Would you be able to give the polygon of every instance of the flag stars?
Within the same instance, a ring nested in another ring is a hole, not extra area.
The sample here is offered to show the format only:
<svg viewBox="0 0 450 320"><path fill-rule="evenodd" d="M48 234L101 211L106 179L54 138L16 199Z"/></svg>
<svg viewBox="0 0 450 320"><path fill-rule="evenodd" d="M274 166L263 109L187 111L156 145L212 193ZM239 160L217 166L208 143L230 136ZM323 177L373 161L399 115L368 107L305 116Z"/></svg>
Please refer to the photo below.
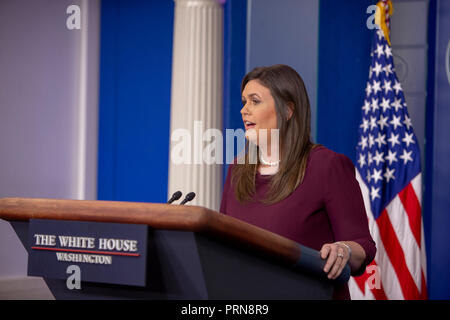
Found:
<svg viewBox="0 0 450 320"><path fill-rule="evenodd" d="M376 188L372 186L371 189L370 196L371 194L371 200L373 201L377 198L381 198L379 194L379 192L380 188Z"/></svg>
<svg viewBox="0 0 450 320"><path fill-rule="evenodd" d="M377 77L378 77L380 72L382 71L382 67L381 64L380 64L376 62L375 63L375 67L372 68L372 72L375 72L376 76Z"/></svg>
<svg viewBox="0 0 450 320"><path fill-rule="evenodd" d="M376 163L376 164L378 167L381 162L385 162L384 157L383 159L384 153L382 152L380 153L377 149L376 154L373 158L373 159Z"/></svg>
<svg viewBox="0 0 450 320"><path fill-rule="evenodd" d="M395 180L395 178L394 173L395 169L391 169L391 170L388 168L386 168L386 170L384 174L383 173L384 178L385 176L386 182L390 182L391 178L393 180Z"/></svg>
<svg viewBox="0 0 450 320"><path fill-rule="evenodd" d="M369 167L371 165L373 161L372 155L369 151L368 156L368 162L367 163Z"/></svg>
<svg viewBox="0 0 450 320"><path fill-rule="evenodd" d="M376 55L377 53L378 59L379 59L381 55L384 55L385 53L383 49L383 46L379 44L378 43L377 48L375 51Z"/></svg>
<svg viewBox="0 0 450 320"><path fill-rule="evenodd" d="M370 96L372 88L371 90L371 87L370 82L367 82L367 85L365 90L368 98L368 96Z"/></svg>
<svg viewBox="0 0 450 320"><path fill-rule="evenodd" d="M398 92L403 90L402 89L402 88L400 83L396 80L395 81L395 85L394 83L393 89L395 90L396 94L397 96L398 94Z"/></svg>
<svg viewBox="0 0 450 320"><path fill-rule="evenodd" d="M403 154L398 157L404 161L403 164L406 165L408 161L411 161L412 163L413 160L411 156L412 155L412 151L407 152L406 149L403 149Z"/></svg>
<svg viewBox="0 0 450 320"><path fill-rule="evenodd" d="M362 108L363 111L365 111L366 116L367 114L370 110L370 106L371 106L370 102L367 100L364 101L364 106Z"/></svg>
<svg viewBox="0 0 450 320"><path fill-rule="evenodd" d="M381 41L384 36L383 31L380 29L378 29L377 33L379 41Z"/></svg>
<svg viewBox="0 0 450 320"><path fill-rule="evenodd" d="M369 144L369 148L373 148L371 147L375 144L375 140L373 135L369 134L368 136L369 140L368 142Z"/></svg>
<svg viewBox="0 0 450 320"><path fill-rule="evenodd" d="M381 175L382 171L380 170L375 169L374 168L373 173L371 177L374 181L375 184L378 183L378 180L383 180L382 176Z"/></svg>
<svg viewBox="0 0 450 320"><path fill-rule="evenodd" d="M370 130L372 130L377 127L376 121L376 117L371 116L370 119Z"/></svg>
<svg viewBox="0 0 450 320"><path fill-rule="evenodd" d="M374 94L377 94L378 91L381 91L380 83L381 85L380 81L378 81L374 80L372 85L372 89Z"/></svg>
<svg viewBox="0 0 450 320"><path fill-rule="evenodd" d="M363 121L361 125L360 126L363 130L363 132L366 132L368 130L369 126L369 121L367 119L363 118Z"/></svg>
<svg viewBox="0 0 450 320"><path fill-rule="evenodd" d="M383 97L383 100L381 104L380 105L380 106L383 110L383 112L386 112L387 109L390 109L390 100Z"/></svg>
<svg viewBox="0 0 450 320"><path fill-rule="evenodd" d="M387 64L384 68L383 66L383 70L385 73L386 77L390 75L389 74L393 73L392 66L392 64Z"/></svg>
<svg viewBox="0 0 450 320"><path fill-rule="evenodd" d="M392 102L391 106L394 107L396 112L398 112L398 109L402 108L401 101L401 99L394 98L394 102Z"/></svg>
<svg viewBox="0 0 450 320"><path fill-rule="evenodd" d="M363 167L366 163L365 159L365 155L361 154L360 153L358 162L361 169L362 167L363 169Z"/></svg>
<svg viewBox="0 0 450 320"><path fill-rule="evenodd" d="M391 135L389 139L388 138L388 142L390 142L392 147L395 147L396 144L399 144L400 146L399 138L399 134L397 134L391 133Z"/></svg>
<svg viewBox="0 0 450 320"><path fill-rule="evenodd" d="M406 144L408 148L410 144L415 143L414 140L413 133L408 134L408 133L405 132L405 135L403 139L401 140L406 143Z"/></svg>
<svg viewBox="0 0 450 320"><path fill-rule="evenodd" d="M397 152L393 152L390 150L388 150L388 154L385 158L386 161L389 161L389 165L392 165L392 162L397 162L397 158L396 156Z"/></svg>
<svg viewBox="0 0 450 320"><path fill-rule="evenodd" d="M383 115L380 115L380 119L377 122L380 127L380 130L383 130L385 126L388 127L387 121L388 119L388 117L383 117Z"/></svg>
<svg viewBox="0 0 450 320"><path fill-rule="evenodd" d="M396 117L394 114L392 119L389 123L393 125L394 126L394 130L396 130L398 126L402 127L401 121L400 123L401 118L400 116Z"/></svg>
<svg viewBox="0 0 450 320"><path fill-rule="evenodd" d="M390 47L388 46L390 45L385 45L385 52L386 58L390 58L388 57L392 56L392 52Z"/></svg>
<svg viewBox="0 0 450 320"><path fill-rule="evenodd" d="M391 85L391 81L384 80L384 83L382 87L385 91L386 96L390 90L391 92L392 90Z"/></svg>
<svg viewBox="0 0 450 320"><path fill-rule="evenodd" d="M407 128L409 130L412 125L411 119L406 115L405 114L405 118L403 122Z"/></svg>
<svg viewBox="0 0 450 320"><path fill-rule="evenodd" d="M381 148L381 145L384 144L385 146L386 142L385 139L385 135L381 135L380 131L379 133L378 131L378 135L376 139L375 140L377 144L378 142L378 148ZM378 166L378 163L377 164Z"/></svg>
<svg viewBox="0 0 450 320"><path fill-rule="evenodd" d="M361 141L357 144L360 145L362 150L364 150L367 146L367 137L362 136L361 139Z"/></svg>
<svg viewBox="0 0 450 320"><path fill-rule="evenodd" d="M378 109L379 109L378 103L378 99L372 98L372 100L371 107L373 112L374 112Z"/></svg>

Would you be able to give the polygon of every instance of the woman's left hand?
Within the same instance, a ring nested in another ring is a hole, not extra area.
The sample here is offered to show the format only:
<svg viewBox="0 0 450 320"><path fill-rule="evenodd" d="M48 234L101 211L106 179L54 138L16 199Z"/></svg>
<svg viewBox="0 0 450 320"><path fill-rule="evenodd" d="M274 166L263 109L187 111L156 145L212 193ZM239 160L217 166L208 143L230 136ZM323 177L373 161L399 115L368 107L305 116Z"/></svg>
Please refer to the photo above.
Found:
<svg viewBox="0 0 450 320"><path fill-rule="evenodd" d="M322 259L327 259L326 263L323 269L325 273L328 273L328 279L336 279L341 273L343 269L347 263L350 257L348 248L346 248L343 244L339 243L330 243L328 244L324 244L321 250L320 249L320 254Z"/></svg>

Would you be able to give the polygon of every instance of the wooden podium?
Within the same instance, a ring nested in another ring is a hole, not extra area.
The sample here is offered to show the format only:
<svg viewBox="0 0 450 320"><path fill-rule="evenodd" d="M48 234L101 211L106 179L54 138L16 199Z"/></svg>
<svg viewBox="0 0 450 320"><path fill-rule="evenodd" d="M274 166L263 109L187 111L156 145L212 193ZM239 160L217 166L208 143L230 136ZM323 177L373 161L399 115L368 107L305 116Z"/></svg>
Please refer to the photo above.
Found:
<svg viewBox="0 0 450 320"><path fill-rule="evenodd" d="M44 199L13 198L2 198L0 202L0 218L9 221L24 245L29 251L28 238L29 219L41 219L119 223L124 224L142 224L148 226L147 261L147 284L143 287L91 282L83 282L81 290L68 290L65 280L44 278L48 286L56 299L258 299L331 299L334 286L348 280L350 274L348 265L338 281L328 280L322 270L324 263L317 252L281 236L233 218L202 207L130 202Z"/></svg>

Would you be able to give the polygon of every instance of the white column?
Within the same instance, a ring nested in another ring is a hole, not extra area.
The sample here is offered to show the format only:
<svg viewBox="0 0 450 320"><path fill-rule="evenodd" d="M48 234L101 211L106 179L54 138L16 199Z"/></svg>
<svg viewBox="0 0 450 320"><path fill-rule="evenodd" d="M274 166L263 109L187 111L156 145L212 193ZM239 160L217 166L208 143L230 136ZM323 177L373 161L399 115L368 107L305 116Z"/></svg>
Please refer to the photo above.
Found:
<svg viewBox="0 0 450 320"><path fill-rule="evenodd" d="M169 154L169 177L168 196L178 190L183 191L183 198L188 192L192 191L196 193L196 198L190 204L204 206L218 211L221 197L222 175L222 168L220 164L207 164L202 161L198 164L194 163L194 154L210 143L204 142L195 149L194 121L202 121L201 135L208 128L222 129L223 52L223 9L220 3L214 0L175 0L175 11L172 73L171 112L171 137L173 131L180 128L187 129L191 136L191 164L174 164ZM172 141L170 150L180 142Z"/></svg>
<svg viewBox="0 0 450 320"><path fill-rule="evenodd" d="M74 160L74 167L73 191L70 198L82 200L93 200L97 199L97 159L98 141L97 137L98 127L98 113L99 61L100 15L100 1L96 1L80 0L81 27L80 30L74 30L69 32L79 32L79 37L77 66L77 70L75 74L77 78L76 115L74 118L76 130L74 145L74 153L76 157Z"/></svg>

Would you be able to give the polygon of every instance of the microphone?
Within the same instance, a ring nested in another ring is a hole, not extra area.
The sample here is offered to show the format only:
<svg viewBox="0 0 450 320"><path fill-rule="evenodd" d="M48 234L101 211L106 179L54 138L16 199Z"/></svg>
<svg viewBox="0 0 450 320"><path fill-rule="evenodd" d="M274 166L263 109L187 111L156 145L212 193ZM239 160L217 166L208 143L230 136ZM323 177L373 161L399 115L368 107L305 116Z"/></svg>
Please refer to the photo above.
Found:
<svg viewBox="0 0 450 320"><path fill-rule="evenodd" d="M170 204L175 201L181 198L182 194L180 191L175 191L177 192L173 193L172 197L167 201L167 204Z"/></svg>
<svg viewBox="0 0 450 320"><path fill-rule="evenodd" d="M180 204L181 205L183 205L188 202L194 199L196 195L194 192L189 192L191 193L188 193L184 199Z"/></svg>

